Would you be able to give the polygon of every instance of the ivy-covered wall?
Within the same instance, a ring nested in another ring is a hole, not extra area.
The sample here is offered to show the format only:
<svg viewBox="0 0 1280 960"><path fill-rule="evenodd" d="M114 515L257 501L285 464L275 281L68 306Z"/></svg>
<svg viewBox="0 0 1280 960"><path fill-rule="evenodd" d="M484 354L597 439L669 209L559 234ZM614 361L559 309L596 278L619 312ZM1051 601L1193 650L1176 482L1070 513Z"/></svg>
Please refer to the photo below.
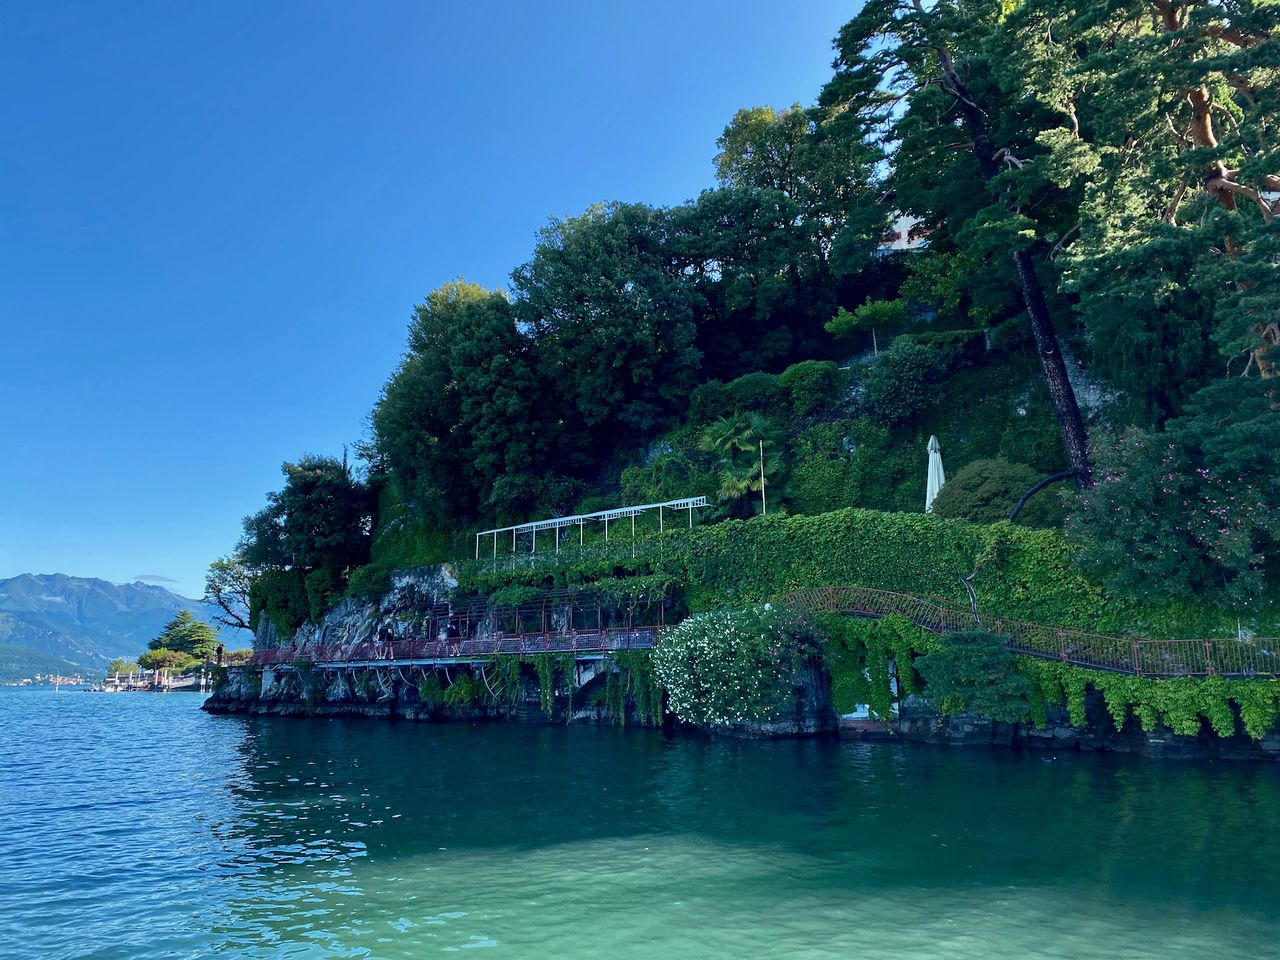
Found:
<svg viewBox="0 0 1280 960"><path fill-rule="evenodd" d="M718 523L640 539L633 550L629 541L616 542L608 552L594 547L577 554L571 547L546 565L503 571L477 564L464 565L459 577L462 587L485 595L509 584L563 586L643 575L676 585L690 611L711 610L773 600L794 590L827 585L856 585L906 593L928 594L967 604L961 578L978 569L973 581L981 610L992 615L1098 631L1161 638L1231 637L1238 626L1235 612L1207 608L1195 598L1155 606L1110 596L1072 567L1066 543L1058 532L1003 523L986 526L914 513L887 513L851 508L813 516L774 516ZM1273 600L1261 609L1243 612L1242 622L1262 635L1280 635L1280 607Z"/></svg>

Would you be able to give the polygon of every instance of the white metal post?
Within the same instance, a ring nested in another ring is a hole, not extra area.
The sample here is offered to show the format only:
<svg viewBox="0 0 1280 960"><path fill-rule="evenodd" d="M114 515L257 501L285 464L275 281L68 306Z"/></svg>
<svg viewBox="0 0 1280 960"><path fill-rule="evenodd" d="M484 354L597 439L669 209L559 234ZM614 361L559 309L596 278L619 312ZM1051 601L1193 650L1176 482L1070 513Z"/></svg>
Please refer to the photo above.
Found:
<svg viewBox="0 0 1280 960"><path fill-rule="evenodd" d="M767 504L765 492L765 476L764 463L763 442L761 439L760 444L760 463L761 485L762 515L767 516Z"/></svg>

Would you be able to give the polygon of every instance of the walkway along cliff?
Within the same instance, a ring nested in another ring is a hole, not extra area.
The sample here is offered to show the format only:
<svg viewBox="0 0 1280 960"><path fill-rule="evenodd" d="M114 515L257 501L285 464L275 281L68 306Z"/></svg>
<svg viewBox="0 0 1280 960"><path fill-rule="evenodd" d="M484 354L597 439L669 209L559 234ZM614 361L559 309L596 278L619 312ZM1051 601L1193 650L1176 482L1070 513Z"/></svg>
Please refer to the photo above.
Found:
<svg viewBox="0 0 1280 960"><path fill-rule="evenodd" d="M606 722L670 726L647 653L669 627L691 612L679 591L627 590L627 580L549 589L507 586L481 598L468 597L445 567L398 572L387 592L376 600L345 599L318 623L305 625L283 643L266 617L260 619L254 659L247 667L233 669L205 707L211 711L304 715L352 714L422 721L493 720ZM792 591L773 600L812 621L831 615L903 619L936 636L978 629L999 635L1016 654L1115 676L1209 679L1248 678L1255 684L1280 672L1279 642L1212 639L1150 639L1098 633L998 616L945 598L842 585ZM738 723L716 731L748 736L841 735L968 744L1046 743L1054 750L1089 748L1167 754L1254 757L1280 757L1280 738L1274 730L1251 738L1204 722L1194 735L1127 719L1118 724L1098 688L1084 691L1074 709L1049 709L1040 724L997 724L974 715L945 718L924 698L906 695L886 721L839 719L832 697L830 675L823 658L814 658L785 697L788 706L768 723Z"/></svg>

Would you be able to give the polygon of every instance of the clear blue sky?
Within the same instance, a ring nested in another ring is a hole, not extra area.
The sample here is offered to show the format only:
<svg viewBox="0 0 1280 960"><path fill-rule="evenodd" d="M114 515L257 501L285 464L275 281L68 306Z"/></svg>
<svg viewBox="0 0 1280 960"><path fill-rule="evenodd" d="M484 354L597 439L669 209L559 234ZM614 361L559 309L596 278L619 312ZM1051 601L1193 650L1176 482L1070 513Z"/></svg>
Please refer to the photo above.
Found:
<svg viewBox="0 0 1280 960"><path fill-rule="evenodd" d="M529 255L539 226L603 200L679 203L711 185L715 138L738 107L811 102L830 73L831 40L857 4L832 0L717 0L645 2L84 2L43 0L0 7L0 419L0 574L60 572L125 582L141 575L169 578L178 591L198 596L208 560L233 548L241 522L280 481L279 464L307 452L334 454L364 434L367 413L402 351L410 309L438 284L458 275L496 287Z"/></svg>

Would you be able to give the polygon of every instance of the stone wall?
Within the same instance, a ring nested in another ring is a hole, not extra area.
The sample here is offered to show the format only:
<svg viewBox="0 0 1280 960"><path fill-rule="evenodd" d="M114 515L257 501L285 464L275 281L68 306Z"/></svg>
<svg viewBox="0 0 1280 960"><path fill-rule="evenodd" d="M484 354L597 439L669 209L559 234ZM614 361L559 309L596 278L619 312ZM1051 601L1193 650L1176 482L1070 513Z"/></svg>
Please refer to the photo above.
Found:
<svg viewBox="0 0 1280 960"><path fill-rule="evenodd" d="M904 701L893 735L905 741L961 747L1021 747L1051 754L1081 751L1116 752L1166 758L1191 759L1255 759L1280 760L1280 729L1258 742L1241 733L1229 738L1218 737L1205 725L1198 736L1182 736L1162 727L1148 733L1143 731L1135 718L1130 717L1122 729L1117 730L1100 694L1090 689L1086 701L1086 723L1082 726L1073 725L1064 710L1049 711L1047 724L1041 729L1033 725L998 723L971 714L944 718L928 700L912 696Z"/></svg>

